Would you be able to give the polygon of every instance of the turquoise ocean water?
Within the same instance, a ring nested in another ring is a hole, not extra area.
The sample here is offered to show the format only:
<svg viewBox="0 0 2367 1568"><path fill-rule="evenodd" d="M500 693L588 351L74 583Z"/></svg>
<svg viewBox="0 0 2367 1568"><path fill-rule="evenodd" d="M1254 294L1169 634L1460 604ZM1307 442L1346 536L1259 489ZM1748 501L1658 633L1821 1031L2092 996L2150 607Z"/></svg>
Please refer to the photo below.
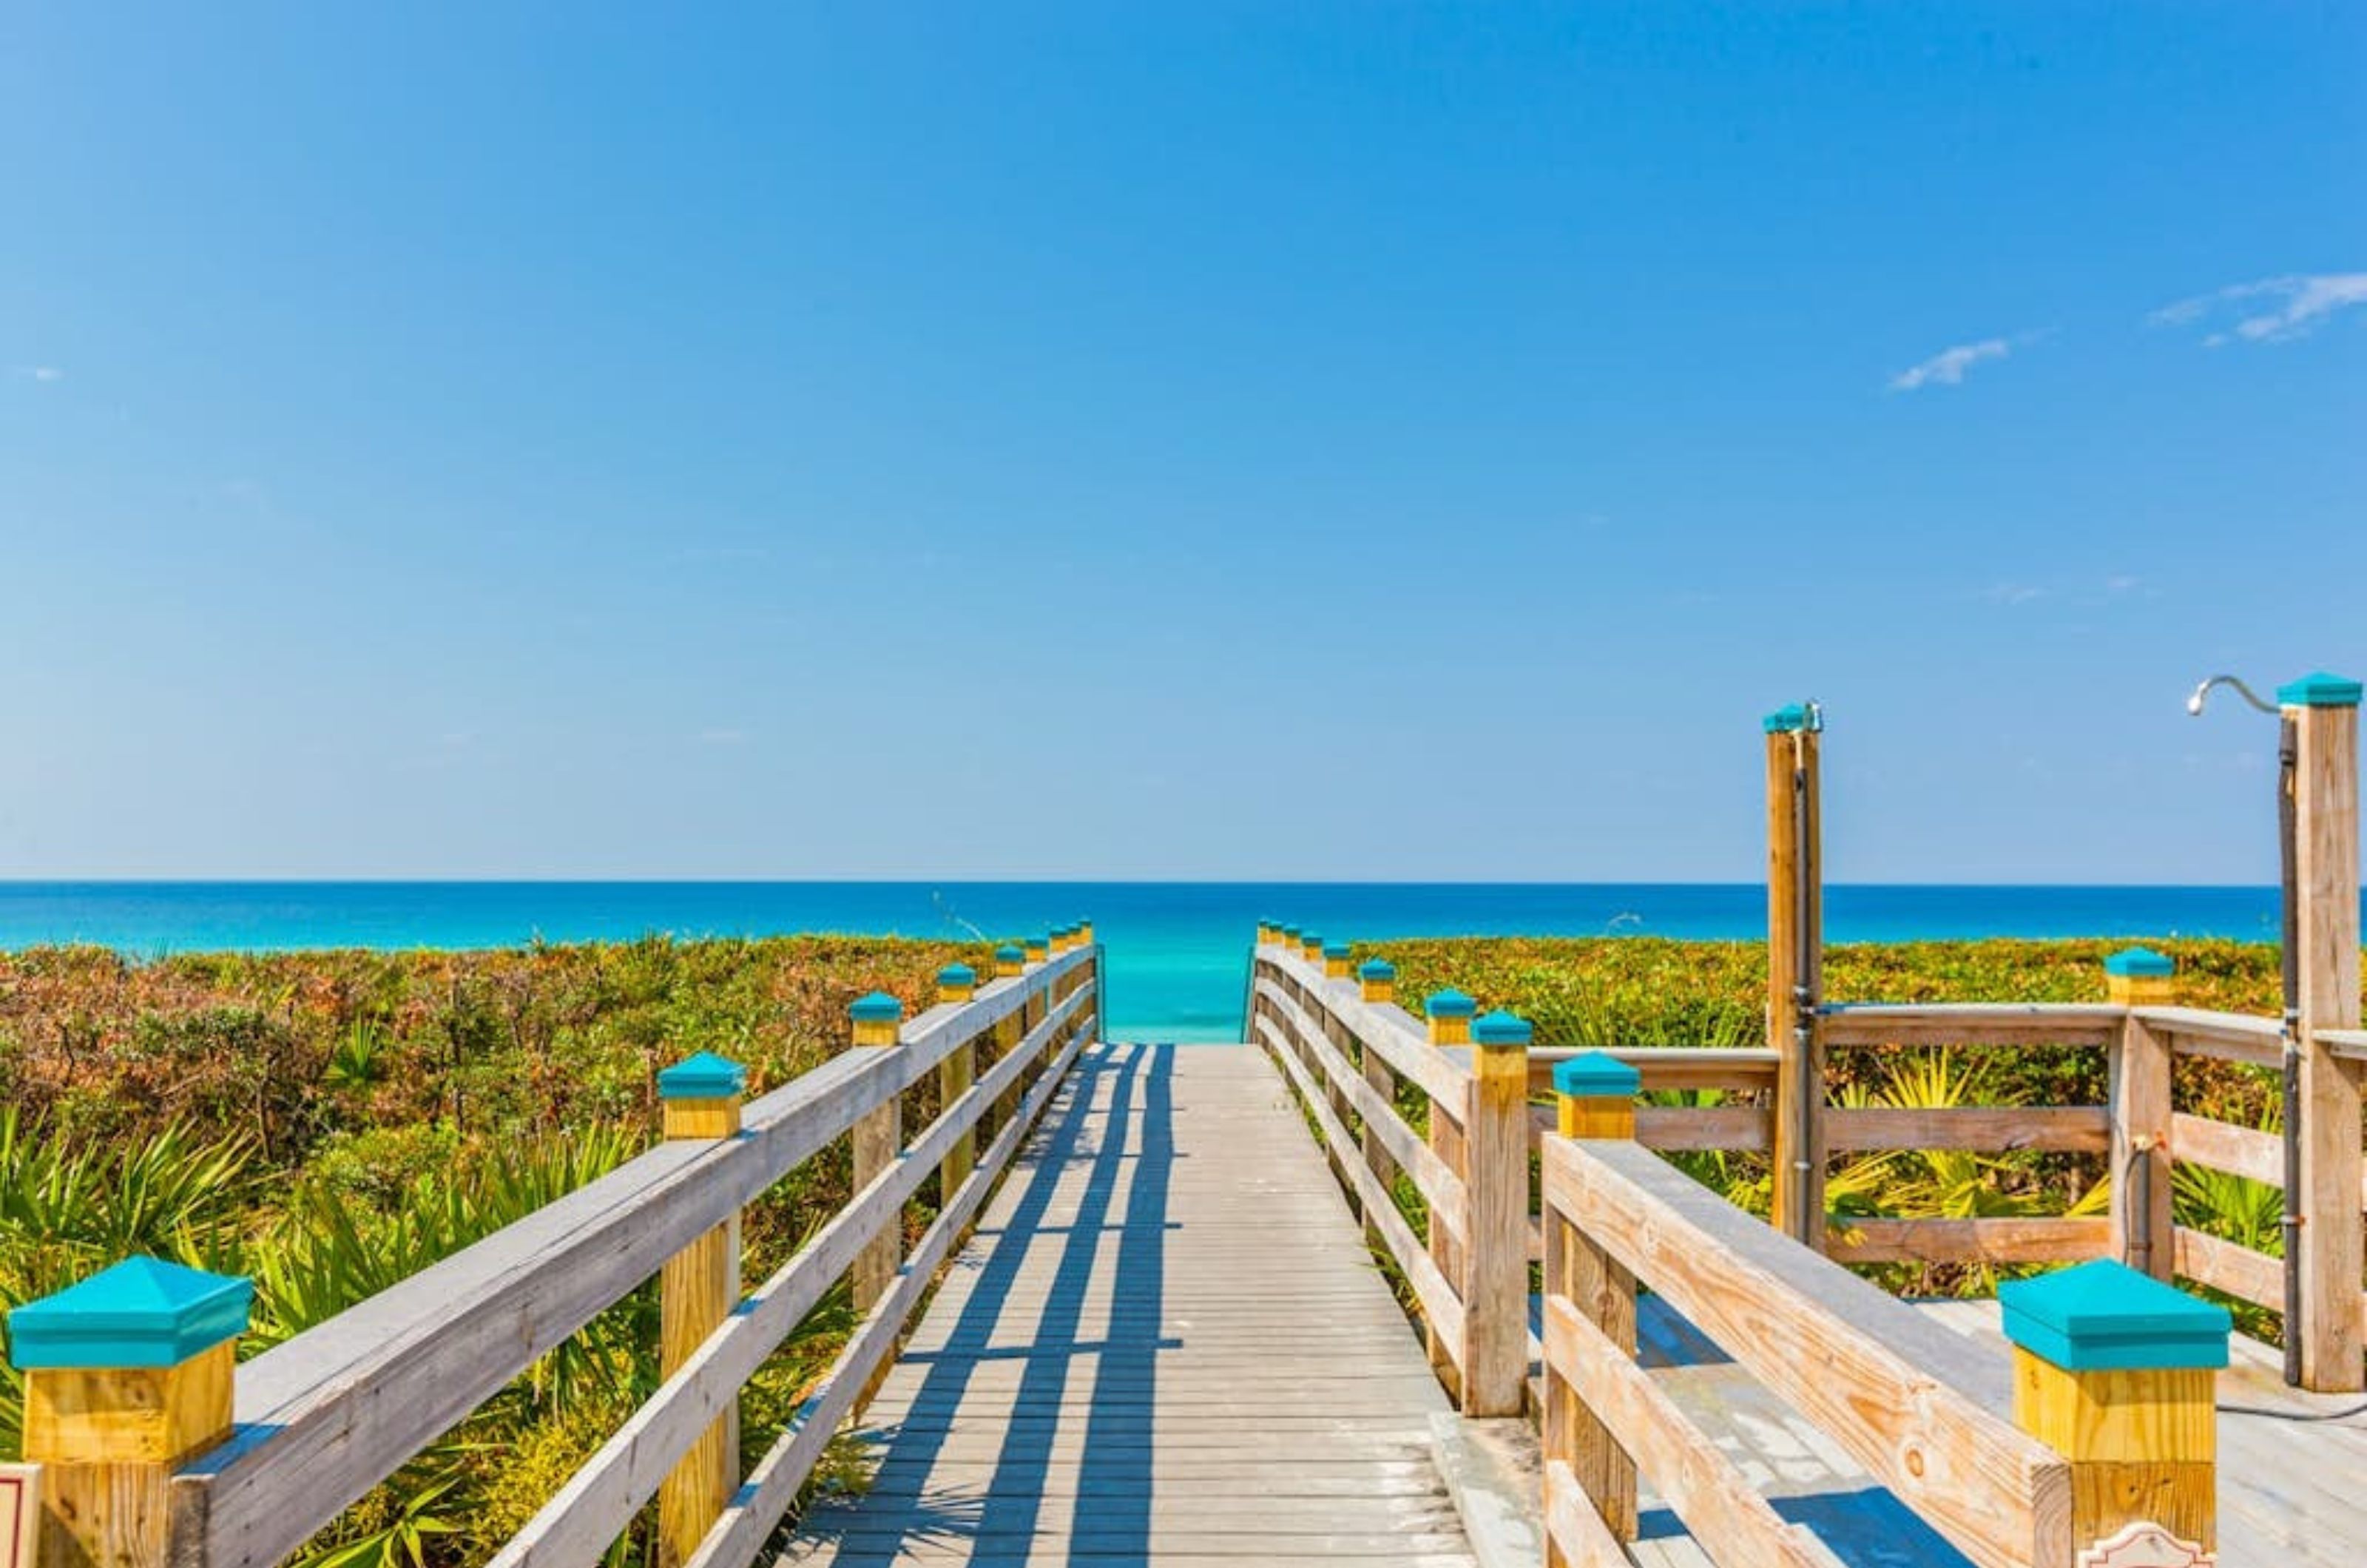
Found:
<svg viewBox="0 0 2367 1568"><path fill-rule="evenodd" d="M1091 916L1109 955L1111 1035L1179 1042L1238 1038L1248 949L1256 921L1266 916L1345 940L1466 934L1632 935L1725 939L1763 936L1764 890L1757 885L1516 885L1025 883L0 883L0 948L72 942L102 943L139 956L215 949L479 947L673 933L681 937L819 931L936 937L1016 937ZM2015 936L2214 936L2274 941L2278 899L2269 887L1834 886L1827 890L1827 937L1835 942Z"/></svg>

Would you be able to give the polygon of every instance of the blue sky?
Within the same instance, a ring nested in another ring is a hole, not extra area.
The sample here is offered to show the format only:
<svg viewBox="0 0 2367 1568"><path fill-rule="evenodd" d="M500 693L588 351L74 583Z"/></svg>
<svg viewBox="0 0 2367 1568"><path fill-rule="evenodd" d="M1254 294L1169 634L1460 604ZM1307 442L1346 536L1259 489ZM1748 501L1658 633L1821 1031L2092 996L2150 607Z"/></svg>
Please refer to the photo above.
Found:
<svg viewBox="0 0 2367 1568"><path fill-rule="evenodd" d="M576 6L14 8L0 51L0 876L1106 876L1749 879L1760 874L1759 714L1806 695L1828 704L1829 870L1840 880L2254 881L2273 876L2266 721L2179 705L2202 673L2367 672L2367 13L2345 5L1399 6L1204 3L1188 6L761 6L666 17Z"/></svg>

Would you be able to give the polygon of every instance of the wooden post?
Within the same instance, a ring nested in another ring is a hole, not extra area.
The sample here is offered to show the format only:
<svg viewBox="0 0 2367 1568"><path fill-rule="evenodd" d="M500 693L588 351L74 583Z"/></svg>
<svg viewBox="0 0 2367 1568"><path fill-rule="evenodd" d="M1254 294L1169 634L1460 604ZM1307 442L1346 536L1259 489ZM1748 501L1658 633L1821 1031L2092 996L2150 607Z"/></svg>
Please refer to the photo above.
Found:
<svg viewBox="0 0 2367 1568"><path fill-rule="evenodd" d="M1637 1533L1637 1469L1634 1461L1548 1364L1543 1428L1546 1459L1566 1461L1616 1540L1632 1541ZM1546 1218L1546 1292L1566 1297L1614 1344L1632 1356L1637 1347L1636 1279L1562 1214ZM1640 1075L1635 1067L1600 1052L1589 1052L1555 1065L1558 1134L1566 1137L1633 1139ZM1554 1556L1555 1568L1567 1568Z"/></svg>
<svg viewBox="0 0 2367 1568"><path fill-rule="evenodd" d="M2172 1055L2169 1039L2132 1015L2124 1020L2110 1065L2112 1213L2120 1262L2158 1280L2169 1280L2173 1273L2172 1151L2170 1146ZM2105 964L2109 1000L2124 1007L2169 1005L2175 998L2174 964L2166 956L2141 947L2110 955Z"/></svg>
<svg viewBox="0 0 2367 1568"><path fill-rule="evenodd" d="M1456 1104L1433 1097L1428 1107L1426 1143L1449 1170L1468 1181L1469 1172L1464 1121L1469 1113L1467 1103ZM1429 995L1424 1003L1429 1042L1436 1048L1467 1045L1476 1006L1471 998L1450 987ZM1434 1210L1427 1217L1427 1243L1430 1258L1460 1295L1464 1288L1463 1248ZM1432 1366L1459 1406L1464 1399L1466 1346L1450 1344L1440 1337L1434 1325L1426 1325L1425 1337Z"/></svg>
<svg viewBox="0 0 2367 1568"><path fill-rule="evenodd" d="M937 1074L941 1109L949 1108L972 1089L976 1075L976 1039L967 1039L940 1063ZM976 1125L957 1136L941 1166L939 1175L939 1204L947 1202L975 1168ZM976 986L976 973L967 965L957 964L942 969L937 977L937 999L940 1006L961 1006L974 999Z"/></svg>
<svg viewBox="0 0 2367 1568"><path fill-rule="evenodd" d="M1022 1017L1016 1009L997 1021L992 1027L995 1062L1001 1062L1010 1055L1022 1036ZM995 956L995 976L1000 979L1018 979L1025 976L1025 950L1017 944L999 945ZM1015 1083L995 1103L993 1130L997 1134L1014 1113L1021 1091Z"/></svg>
<svg viewBox="0 0 2367 1568"><path fill-rule="evenodd" d="M41 1467L37 1553L41 1568L161 1568L168 1555L168 1485L175 1468L231 1436L235 1343L247 1325L254 1287L248 1279L217 1276L145 1257L125 1260L59 1293L16 1309L8 1318L11 1360L25 1373L22 1442L24 1459Z"/></svg>
<svg viewBox="0 0 2367 1568"><path fill-rule="evenodd" d="M1299 937L1300 950L1299 954L1308 964L1319 967L1322 962L1324 941L1319 934L1307 931Z"/></svg>
<svg viewBox="0 0 2367 1568"><path fill-rule="evenodd" d="M661 1374L671 1378L735 1309L741 1296L741 1226L736 1213L667 1259L661 1270ZM723 1510L738 1483L739 1418L736 1402L707 1428L660 1483L657 1562L665 1568L687 1562ZM745 1068L713 1054L700 1053L658 1074L664 1136L669 1140L713 1140L736 1137L741 1132Z"/></svg>
<svg viewBox="0 0 2367 1568"><path fill-rule="evenodd" d="M2073 1562L2115 1538L2158 1530L2191 1552L2215 1551L2215 1371L2228 1364L2229 1314L2110 1259L2099 1259L2034 1279L2004 1282L1999 1291L2005 1336L2013 1345L2014 1416L2021 1428L2063 1455L2072 1467ZM2132 1554L2112 1561L2174 1562L2185 1556Z"/></svg>
<svg viewBox="0 0 2367 1568"><path fill-rule="evenodd" d="M1525 1020L1497 1010L1476 1020L1471 1027L1473 1077L1466 1137L1471 1210L1464 1297L1467 1320L1463 1412L1474 1416L1518 1416L1525 1411L1528 1359L1530 1179L1527 1055L1533 1031Z"/></svg>
<svg viewBox="0 0 2367 1568"><path fill-rule="evenodd" d="M1394 1003L1397 972L1394 965L1384 960L1366 961L1357 969L1361 999L1367 1003Z"/></svg>
<svg viewBox="0 0 2367 1568"><path fill-rule="evenodd" d="M1039 964L1048 961L1050 954L1048 935L1025 938L1024 944L1026 961L1031 964Z"/></svg>
<svg viewBox="0 0 2367 1568"><path fill-rule="evenodd" d="M900 1097L892 1097L857 1120L853 1133L854 1186L859 1191L881 1175L898 1156L901 1146ZM902 1264L904 1244L900 1211L885 1219L879 1232L860 1252L853 1270L853 1298L858 1313L868 1313L891 1286ZM889 1048L899 1045L903 1007L894 997L875 991L850 1004L854 1045L859 1048Z"/></svg>
<svg viewBox="0 0 2367 1568"><path fill-rule="evenodd" d="M1816 1009L1821 998L1821 891L1819 768L1821 713L1812 705L1794 705L1765 717L1767 821L1769 844L1767 1044L1780 1053L1774 1120L1772 1223L1776 1228L1820 1252L1825 1248L1825 1057Z"/></svg>
<svg viewBox="0 0 2367 1568"><path fill-rule="evenodd" d="M2276 694L2284 718L2296 728L2294 877L2297 897L2299 1092L2295 1122L2301 1139L2298 1241L2299 1302L2289 1303L2285 1333L2300 1337L2302 1386L2318 1392L2359 1391L2367 1376L2361 1334L2362 1066L2316 1044L2316 1031L2357 1028L2361 1022L2358 712L2362 688L2358 682L2318 672L2282 686Z"/></svg>
<svg viewBox="0 0 2367 1568"><path fill-rule="evenodd" d="M1384 1059L1353 1034L1342 1031L1343 1040L1352 1043L1365 1085L1386 1104L1395 1105L1398 1090L1397 1077ZM1399 1174L1399 1166L1384 1145L1370 1118L1366 1118L1360 1148L1367 1168L1379 1179L1385 1190L1393 1189ZM1394 1001L1395 968L1385 961L1376 960L1362 964L1357 972L1360 998L1367 1003ZM1379 1228L1367 1224L1367 1236L1376 1247L1386 1244Z"/></svg>
<svg viewBox="0 0 2367 1568"><path fill-rule="evenodd" d="M1322 950L1323 973L1327 978L1351 978L1352 948L1347 942L1325 943Z"/></svg>
<svg viewBox="0 0 2367 1568"><path fill-rule="evenodd" d="M1269 919L1261 919L1256 926L1255 946L1262 947L1273 944L1276 938L1277 932L1275 922Z"/></svg>

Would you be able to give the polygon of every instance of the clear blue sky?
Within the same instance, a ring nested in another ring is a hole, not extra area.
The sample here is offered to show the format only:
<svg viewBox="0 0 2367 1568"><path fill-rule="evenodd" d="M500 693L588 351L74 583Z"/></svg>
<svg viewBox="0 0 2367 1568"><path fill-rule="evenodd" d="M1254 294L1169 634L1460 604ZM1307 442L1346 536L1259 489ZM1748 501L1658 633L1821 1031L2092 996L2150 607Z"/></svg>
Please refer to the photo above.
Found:
<svg viewBox="0 0 2367 1568"><path fill-rule="evenodd" d="M1410 6L1200 4L525 8L17 6L0 34L0 875L1010 875L1749 880L1760 874L1759 715L1804 695L1829 705L1830 872L1845 880L2263 881L2273 875L2265 720L2179 706L2203 672L2367 671L2367 10L2327 5Z"/></svg>

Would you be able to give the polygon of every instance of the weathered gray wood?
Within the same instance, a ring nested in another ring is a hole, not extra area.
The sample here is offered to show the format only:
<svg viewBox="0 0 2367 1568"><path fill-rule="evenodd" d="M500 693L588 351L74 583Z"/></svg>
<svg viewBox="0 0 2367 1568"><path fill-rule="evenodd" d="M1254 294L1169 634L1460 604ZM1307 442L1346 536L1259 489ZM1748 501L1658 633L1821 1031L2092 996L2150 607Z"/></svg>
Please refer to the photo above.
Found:
<svg viewBox="0 0 2367 1568"><path fill-rule="evenodd" d="M1614 1047L1603 1053L1637 1069L1642 1089L1770 1091L1775 1087L1780 1068L1780 1053L1761 1047ZM1533 1046L1528 1055L1531 1092L1551 1093L1553 1067L1561 1061L1591 1052L1589 1047ZM1458 1061L1467 1055L1467 1048L1458 1047L1445 1053Z"/></svg>
<svg viewBox="0 0 2367 1568"><path fill-rule="evenodd" d="M1445 1343L1459 1348L1465 1344L1466 1309L1453 1284L1433 1261L1425 1246L1397 1210L1394 1199L1359 1162L1352 1162L1348 1175L1363 1189L1366 1222L1382 1231L1388 1251L1413 1291L1433 1330ZM1282 1027L1274 1020L1260 1021L1273 1059L1279 1064L1322 1129L1325 1140L1335 1149L1353 1146L1345 1128L1334 1118L1300 1064L1284 1043Z"/></svg>
<svg viewBox="0 0 2367 1568"><path fill-rule="evenodd" d="M1468 1200L1463 1179L1445 1165L1418 1134L1399 1119L1395 1106L1382 1098L1317 1031L1313 1021L1295 1002L1277 998L1276 1006L1284 1024L1309 1050L1327 1078L1346 1089L1346 1098L1375 1139L1416 1183L1426 1201L1437 1208L1459 1235Z"/></svg>
<svg viewBox="0 0 2367 1568"><path fill-rule="evenodd" d="M742 1136L719 1144L664 1144L596 1181L240 1367L232 1439L181 1469L172 1485L171 1558L179 1568L268 1568L538 1359L655 1272L663 1261L844 1132L862 1112L911 1087L953 1047L1092 959L1082 949L982 990L959 1017L934 1009L908 1050L843 1055L745 1107Z"/></svg>
<svg viewBox="0 0 2367 1568"><path fill-rule="evenodd" d="M2170 1037L2173 1054L2207 1056L2265 1066L2279 1066L2282 1053L2282 1024L2276 1020L2184 1007L2140 1006L2131 1011L2149 1028Z"/></svg>
<svg viewBox="0 0 2367 1568"><path fill-rule="evenodd" d="M891 1287L842 1350L824 1380L823 1391L766 1455L685 1568L740 1568L753 1561L804 1484L881 1362L893 1353L902 1329L954 1245L1065 1082L1068 1073L1087 1043L1082 1032L1069 1041L1019 1102L1018 1111L999 1132L972 1176L944 1208Z"/></svg>
<svg viewBox="0 0 2367 1568"><path fill-rule="evenodd" d="M2322 1028L2313 1032L2312 1038L2317 1046L2330 1055L2350 1061L2367 1062L2367 1030Z"/></svg>
<svg viewBox="0 0 2367 1568"><path fill-rule="evenodd" d="M1877 1152L1896 1150L1964 1150L1990 1153L2027 1150L2103 1153L2110 1148L2112 1123L2107 1107L1970 1106L1916 1108L1833 1106L1827 1111L1827 1147L1833 1152Z"/></svg>
<svg viewBox="0 0 2367 1568"><path fill-rule="evenodd" d="M824 1497L802 1522L783 1563L1132 1564L1134 1568L1249 1568L1335 1562L1477 1568L1432 1457L1431 1420L1445 1404L1276 1066L1291 1060L1278 1048L1094 1045L1021 1168L1002 1186L863 1419L878 1439L878 1474L859 1495Z"/></svg>
<svg viewBox="0 0 2367 1568"><path fill-rule="evenodd" d="M1965 1045L2103 1047L2112 1043L2128 1009L2106 1004L2010 1003L1903 1004L1832 1004L1822 1010L1824 1035L1829 1045L1851 1047L1933 1043Z"/></svg>
<svg viewBox="0 0 2367 1568"><path fill-rule="evenodd" d="M1661 1151L1732 1151L1766 1152L1772 1147L1772 1111L1753 1106L1667 1106L1639 1105L1635 1108L1636 1127L1635 1141L1645 1147ZM1529 1110L1532 1148L1557 1125L1557 1107L1532 1105Z"/></svg>
<svg viewBox="0 0 2367 1568"><path fill-rule="evenodd" d="M1365 1003L1353 981L1328 981L1317 967L1300 958L1278 953L1262 957L1261 965L1273 969L1280 979L1294 982L1345 1024L1364 1046L1383 1057L1393 1070L1433 1098L1458 1101L1462 1093L1459 1073L1428 1040L1426 1030L1396 1004ZM1275 995L1285 995L1274 979L1261 979L1261 987L1275 986Z"/></svg>
<svg viewBox="0 0 2367 1568"><path fill-rule="evenodd" d="M2068 1561L2071 1515L2068 1466L2013 1425L2008 1363L1976 1350L1848 1270L1787 1240L1646 1151L1629 1144L1550 1139L1544 1156L1547 1201L1772 1390L1789 1402L1977 1562L2001 1568Z"/></svg>
<svg viewBox="0 0 2367 1568"><path fill-rule="evenodd" d="M552 1568L596 1562L705 1427L733 1404L741 1388L921 1187L966 1130L1023 1074L1055 1034L1078 1014L1092 992L1082 989L1058 1005L1015 1052L998 1063L824 1225L701 1345L492 1559L493 1568Z"/></svg>

